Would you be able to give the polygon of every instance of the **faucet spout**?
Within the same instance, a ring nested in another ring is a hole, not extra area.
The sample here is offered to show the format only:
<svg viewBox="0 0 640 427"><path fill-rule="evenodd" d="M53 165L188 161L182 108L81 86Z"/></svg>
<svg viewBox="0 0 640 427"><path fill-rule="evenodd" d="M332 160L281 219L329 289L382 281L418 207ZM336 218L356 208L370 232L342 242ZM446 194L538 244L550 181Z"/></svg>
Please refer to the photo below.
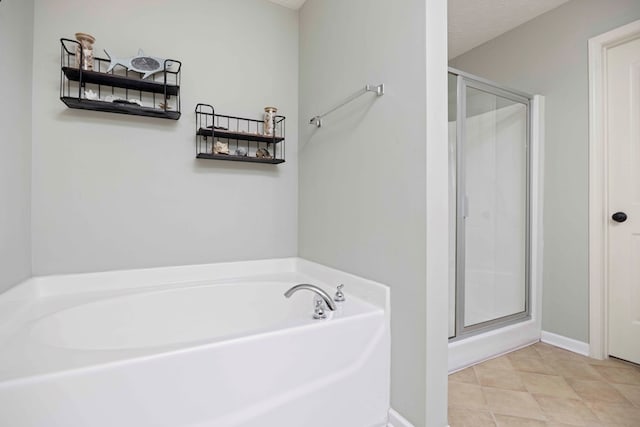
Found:
<svg viewBox="0 0 640 427"><path fill-rule="evenodd" d="M310 284L299 284L292 287L284 293L285 297L289 298L296 292L300 290L308 290L315 293L321 298L322 298L327 306L331 311L335 311L337 307L335 303L329 295L323 290L317 286Z"/></svg>

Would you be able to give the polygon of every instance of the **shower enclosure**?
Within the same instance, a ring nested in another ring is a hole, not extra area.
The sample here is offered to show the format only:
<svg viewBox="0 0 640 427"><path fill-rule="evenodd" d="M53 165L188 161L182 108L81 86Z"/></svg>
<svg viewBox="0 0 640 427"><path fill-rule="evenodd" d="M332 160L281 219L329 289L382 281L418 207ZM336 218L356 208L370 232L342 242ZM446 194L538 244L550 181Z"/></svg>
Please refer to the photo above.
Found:
<svg viewBox="0 0 640 427"><path fill-rule="evenodd" d="M450 260L450 304L449 337L452 342L531 319L531 203L531 110L533 96L503 88L496 84L454 69L449 69L449 158Z"/></svg>

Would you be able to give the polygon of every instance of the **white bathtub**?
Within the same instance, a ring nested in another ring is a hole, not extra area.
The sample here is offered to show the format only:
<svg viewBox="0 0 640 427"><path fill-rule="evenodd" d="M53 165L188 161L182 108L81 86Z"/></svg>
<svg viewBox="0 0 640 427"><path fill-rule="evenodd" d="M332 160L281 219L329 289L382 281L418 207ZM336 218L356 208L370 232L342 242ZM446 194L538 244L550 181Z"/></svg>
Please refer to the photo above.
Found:
<svg viewBox="0 0 640 427"><path fill-rule="evenodd" d="M369 427L386 425L389 402L389 349L388 292L379 285L297 259L271 262L234 264L234 269L244 264L248 272L229 279L228 264L206 268L187 283L175 283L178 269L171 272L173 283L151 283L163 270L115 273L60 277L28 284L20 297L0 295L0 307L14 307L8 316L0 317L0 426L118 426ZM347 300L324 321L311 318L313 294L302 290L286 300L283 291L300 282L315 283L332 294L336 279L345 283ZM144 279L137 285L127 285L126 275ZM184 268L184 277L192 279L194 269Z"/></svg>

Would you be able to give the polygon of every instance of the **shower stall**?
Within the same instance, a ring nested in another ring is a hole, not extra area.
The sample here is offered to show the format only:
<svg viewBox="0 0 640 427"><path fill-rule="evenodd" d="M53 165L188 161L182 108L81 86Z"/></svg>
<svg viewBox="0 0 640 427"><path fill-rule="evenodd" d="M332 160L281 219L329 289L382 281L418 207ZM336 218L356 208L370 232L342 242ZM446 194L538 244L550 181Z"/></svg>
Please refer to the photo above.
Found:
<svg viewBox="0 0 640 427"><path fill-rule="evenodd" d="M539 133L534 131L534 109L539 109L540 99L531 95L505 88L497 84L454 69L449 69L449 166L450 258L449 271L450 307L449 328L450 350L450 369L454 370L537 340L540 333L539 316L534 316L532 308L536 299L532 284L534 261L532 251L536 246L532 234L534 217L538 220L532 201L538 198L540 187L532 185L538 174L534 164ZM524 333L515 333L520 339L508 340L509 331L519 331L521 325L535 326Z"/></svg>

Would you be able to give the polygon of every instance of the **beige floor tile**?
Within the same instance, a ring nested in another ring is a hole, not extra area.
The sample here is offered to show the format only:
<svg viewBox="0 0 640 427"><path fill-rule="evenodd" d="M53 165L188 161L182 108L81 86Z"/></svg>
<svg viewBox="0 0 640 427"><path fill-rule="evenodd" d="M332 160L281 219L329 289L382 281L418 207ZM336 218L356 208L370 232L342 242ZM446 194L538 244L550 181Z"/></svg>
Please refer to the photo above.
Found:
<svg viewBox="0 0 640 427"><path fill-rule="evenodd" d="M616 359L595 360L541 342L453 374L449 378L449 420L451 427L535 426L558 427L640 427L640 366Z"/></svg>
<svg viewBox="0 0 640 427"><path fill-rule="evenodd" d="M471 408L482 409L486 409L486 401L482 391L482 388L478 385L462 383L450 382L449 385L449 407L456 407Z"/></svg>
<svg viewBox="0 0 640 427"><path fill-rule="evenodd" d="M600 421L596 422L587 422L584 427L624 427L623 425L615 423L607 423Z"/></svg>
<svg viewBox="0 0 640 427"><path fill-rule="evenodd" d="M579 426L584 426L586 422L598 422L599 420L587 405L581 399L571 399L540 395L534 395L534 397L541 407L548 420L553 422Z"/></svg>
<svg viewBox="0 0 640 427"><path fill-rule="evenodd" d="M603 360L593 359L589 359L588 363L595 366L602 366L623 367L640 369L640 366L634 364L623 360L612 357L609 357Z"/></svg>
<svg viewBox="0 0 640 427"><path fill-rule="evenodd" d="M640 370L630 367L595 366L592 367L606 380L611 383L625 384L640 385Z"/></svg>
<svg viewBox="0 0 640 427"><path fill-rule="evenodd" d="M544 355L551 354L559 352L562 352L563 350L549 344L541 342L540 342L533 344L531 347L538 352L541 356Z"/></svg>
<svg viewBox="0 0 640 427"><path fill-rule="evenodd" d="M471 384L479 384L473 367L470 367L449 375L449 381L456 382L466 383Z"/></svg>
<svg viewBox="0 0 640 427"><path fill-rule="evenodd" d="M538 343L535 348L542 358L546 360L554 360L577 361L587 362L589 359L585 357L569 351L555 347L542 343Z"/></svg>
<svg viewBox="0 0 640 427"><path fill-rule="evenodd" d="M501 369L509 369L513 370L514 368L511 363L507 356L499 356L501 357L494 358L477 365L475 366L477 367L479 366L484 368Z"/></svg>
<svg viewBox="0 0 640 427"><path fill-rule="evenodd" d="M535 358L525 357L516 357L512 358L509 356L511 363L517 371L531 372L532 373L547 374L551 375L556 374L555 370L549 362L539 357Z"/></svg>
<svg viewBox="0 0 640 427"><path fill-rule="evenodd" d="M640 424L640 408L632 406L599 402L591 403L589 405L592 410L598 417L602 421L606 423L612 423L630 427L638 427Z"/></svg>
<svg viewBox="0 0 640 427"><path fill-rule="evenodd" d="M509 369L499 369L489 368L482 366L476 366L475 369L479 384L483 386L516 391L527 391L517 371Z"/></svg>
<svg viewBox="0 0 640 427"><path fill-rule="evenodd" d="M548 421L546 424L547 427L576 427L576 425L571 424L561 423L554 421ZM584 424L580 424L580 427L584 427ZM600 427L607 427L605 426L597 426Z"/></svg>
<svg viewBox="0 0 640 427"><path fill-rule="evenodd" d="M556 373L566 378L572 378L590 380L604 380L602 376L588 363L576 361L556 360L551 360L547 362L552 366Z"/></svg>
<svg viewBox="0 0 640 427"><path fill-rule="evenodd" d="M618 390L624 397L636 406L640 408L640 386L635 385L621 384L612 384L612 386ZM640 420L639 423L640 426Z"/></svg>
<svg viewBox="0 0 640 427"><path fill-rule="evenodd" d="M545 353L549 353L554 351L558 348L551 345L542 342L538 342L530 346L531 347L539 353L541 354Z"/></svg>
<svg viewBox="0 0 640 427"><path fill-rule="evenodd" d="M476 409L472 410L463 408L451 407L449 411L448 419L450 427L495 427L496 424L492 415L490 412Z"/></svg>
<svg viewBox="0 0 640 427"><path fill-rule="evenodd" d="M631 403L616 389L604 381L583 380L568 378L566 381L581 398L587 402L593 402L616 403L631 405Z"/></svg>
<svg viewBox="0 0 640 427"><path fill-rule="evenodd" d="M515 358L540 358L541 356L539 352L534 348L532 346L528 346L510 353L507 356L512 360Z"/></svg>
<svg viewBox="0 0 640 427"><path fill-rule="evenodd" d="M483 387L483 392L489 409L495 414L510 415L518 417L539 419L540 420L545 420L542 410L531 394L524 392L505 390L487 387Z"/></svg>
<svg viewBox="0 0 640 427"><path fill-rule="evenodd" d="M522 372L521 377L527 390L531 393L546 395L550 396L570 398L578 399L580 398L563 377L554 375L548 375Z"/></svg>
<svg viewBox="0 0 640 427"><path fill-rule="evenodd" d="M527 418L505 415L496 414L495 416L497 423L497 427L545 427L548 425L545 421Z"/></svg>

